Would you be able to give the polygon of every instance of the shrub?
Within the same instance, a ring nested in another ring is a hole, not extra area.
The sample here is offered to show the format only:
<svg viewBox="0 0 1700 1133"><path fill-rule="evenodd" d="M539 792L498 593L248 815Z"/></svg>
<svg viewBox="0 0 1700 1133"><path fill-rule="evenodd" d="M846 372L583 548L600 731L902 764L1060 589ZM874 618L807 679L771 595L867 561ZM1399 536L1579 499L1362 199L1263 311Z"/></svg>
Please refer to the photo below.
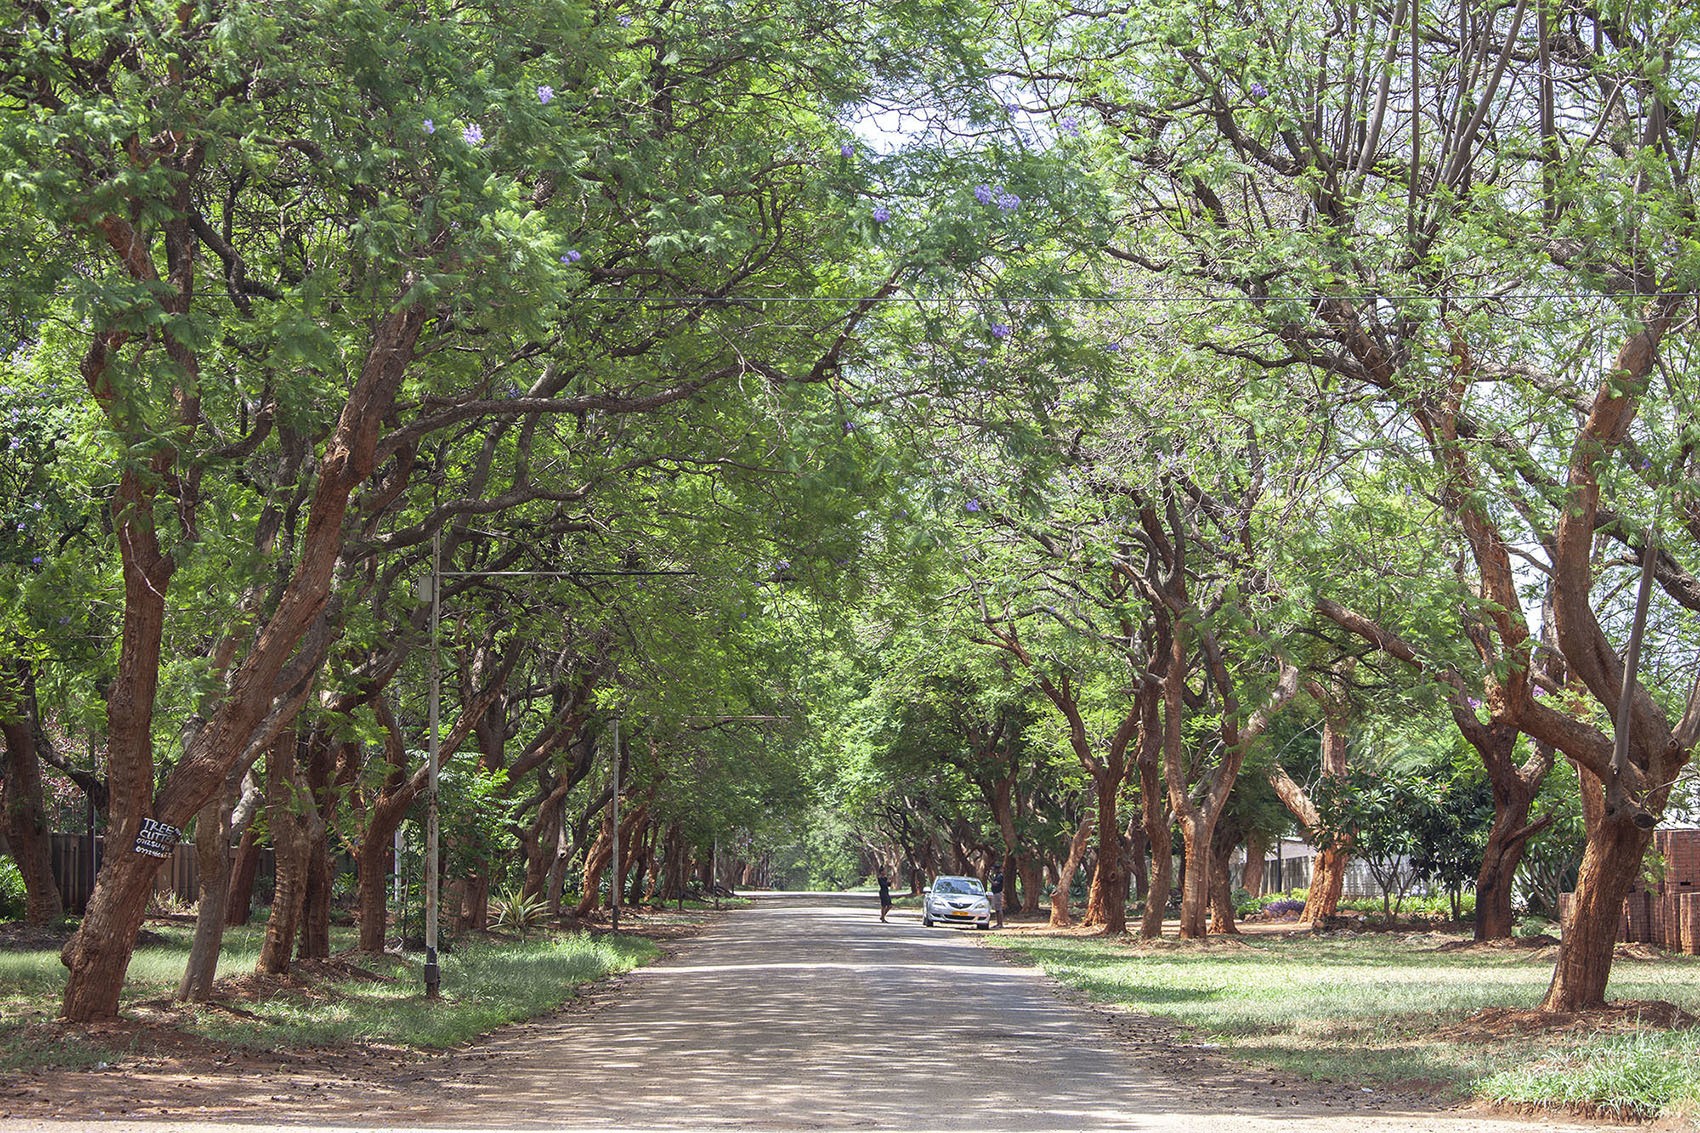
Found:
<svg viewBox="0 0 1700 1133"><path fill-rule="evenodd" d="M547 917L547 903L540 895L527 896L519 888L509 888L500 893L496 902L493 924L506 930L520 933L539 927Z"/></svg>
<svg viewBox="0 0 1700 1133"><path fill-rule="evenodd" d="M0 920L20 919L26 911L26 892L21 872L14 861L9 857L0 857Z"/></svg>

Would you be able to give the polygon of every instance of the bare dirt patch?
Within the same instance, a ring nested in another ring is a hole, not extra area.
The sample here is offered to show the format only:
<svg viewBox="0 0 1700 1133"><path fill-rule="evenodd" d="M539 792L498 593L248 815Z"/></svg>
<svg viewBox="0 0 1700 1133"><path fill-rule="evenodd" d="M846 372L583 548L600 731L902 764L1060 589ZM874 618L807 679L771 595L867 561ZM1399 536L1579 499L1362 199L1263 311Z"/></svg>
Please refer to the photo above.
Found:
<svg viewBox="0 0 1700 1133"><path fill-rule="evenodd" d="M1571 1013L1547 1013L1536 1009L1486 1008L1460 1023L1438 1030L1437 1037L1461 1042L1486 1043L1514 1037L1582 1034L1623 1033L1644 1030L1678 1030L1696 1026L1700 1019L1674 1004L1659 999L1608 1004L1605 1008Z"/></svg>

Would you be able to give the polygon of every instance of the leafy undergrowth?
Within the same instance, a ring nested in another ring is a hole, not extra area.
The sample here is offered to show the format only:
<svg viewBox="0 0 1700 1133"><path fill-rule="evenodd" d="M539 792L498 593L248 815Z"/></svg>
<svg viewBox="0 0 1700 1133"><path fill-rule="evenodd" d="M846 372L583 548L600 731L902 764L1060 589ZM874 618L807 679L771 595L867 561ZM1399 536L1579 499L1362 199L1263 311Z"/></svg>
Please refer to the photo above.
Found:
<svg viewBox="0 0 1700 1133"><path fill-rule="evenodd" d="M1456 940L1436 935L1252 936L1195 943L1016 933L997 942L1025 955L1055 978L1097 1000L1177 1021L1239 1058L1321 1079L1420 1088L1432 1094L1522 1106L1553 1106L1583 1112L1647 1116L1693 1111L1700 1084L1700 1030L1663 1028L1700 1011L1700 958L1659 955L1657 959L1619 958L1608 994L1615 1001L1664 1001L1645 1012L1629 1010L1559 1028L1528 1024L1551 976L1551 959L1540 949L1442 947Z"/></svg>
<svg viewBox="0 0 1700 1133"><path fill-rule="evenodd" d="M190 928L173 925L153 929L131 965L121 1024L82 1029L53 1022L65 977L56 949L36 947L0 950L0 1069L96 1065L132 1053L238 1048L271 1050L373 1043L408 1049L453 1047L502 1024L545 1013L571 998L576 988L651 961L661 951L647 939L630 934L557 934L469 940L440 956L442 1000L432 1004L423 998L421 958L418 954L371 956L344 951L329 961L298 963L290 978L253 975L262 929L231 930L220 962L219 979L210 1004L178 1005L169 999L186 963ZM338 932L332 944L346 947L352 939Z"/></svg>

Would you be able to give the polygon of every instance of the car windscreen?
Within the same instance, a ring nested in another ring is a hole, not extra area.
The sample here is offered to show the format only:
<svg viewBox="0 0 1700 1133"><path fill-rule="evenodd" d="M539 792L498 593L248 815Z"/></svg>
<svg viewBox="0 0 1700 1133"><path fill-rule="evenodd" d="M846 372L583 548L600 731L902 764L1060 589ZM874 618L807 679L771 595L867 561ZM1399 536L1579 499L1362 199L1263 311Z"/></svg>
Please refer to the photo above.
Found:
<svg viewBox="0 0 1700 1133"><path fill-rule="evenodd" d="M961 894L976 895L984 892L983 888L978 881L955 879L941 879L934 885L934 892L944 894Z"/></svg>

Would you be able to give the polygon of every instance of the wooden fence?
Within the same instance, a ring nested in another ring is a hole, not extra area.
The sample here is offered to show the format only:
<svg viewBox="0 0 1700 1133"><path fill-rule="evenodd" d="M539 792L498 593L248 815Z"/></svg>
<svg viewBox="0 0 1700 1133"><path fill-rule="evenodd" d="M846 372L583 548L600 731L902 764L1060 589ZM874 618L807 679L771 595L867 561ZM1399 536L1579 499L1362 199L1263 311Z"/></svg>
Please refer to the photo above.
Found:
<svg viewBox="0 0 1700 1133"><path fill-rule="evenodd" d="M84 912L93 888L95 873L106 852L104 836L96 835L92 840L86 835L54 833L52 837L52 870L67 912L79 915ZM198 871L194 845L183 841L175 846L170 857L161 859L155 885L156 893L174 895L178 901L189 905L197 900Z"/></svg>

